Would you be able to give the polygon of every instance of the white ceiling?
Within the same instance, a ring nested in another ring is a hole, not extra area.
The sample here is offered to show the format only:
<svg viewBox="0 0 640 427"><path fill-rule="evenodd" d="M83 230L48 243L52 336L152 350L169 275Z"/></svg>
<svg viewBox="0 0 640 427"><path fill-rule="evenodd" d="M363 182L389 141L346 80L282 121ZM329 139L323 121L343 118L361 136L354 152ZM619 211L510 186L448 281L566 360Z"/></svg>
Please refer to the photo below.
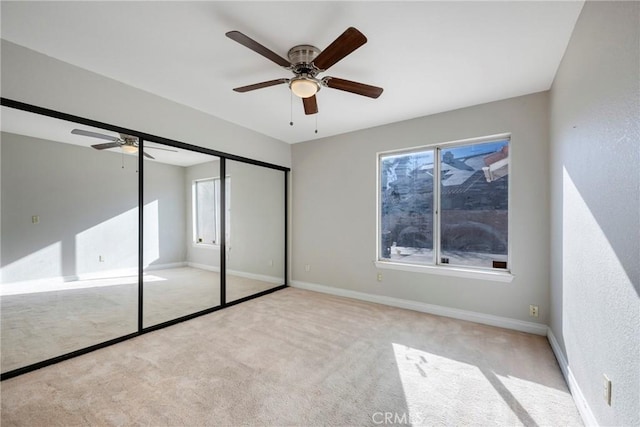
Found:
<svg viewBox="0 0 640 427"><path fill-rule="evenodd" d="M1 2L1 34L4 39L197 109L269 136L291 143L309 140L549 89L583 4L579 1L529 1L327 2L216 1L174 2L145 1L141 2ZM293 99L293 126L289 125L291 110L291 96L286 84L246 93L234 93L231 88L283 77L290 78L291 73L225 36L226 31L239 30L284 57L293 45L311 44L323 49L349 26L354 26L368 37L367 43L323 74L383 87L385 92L376 100L324 87L317 95L320 114L305 117L300 99ZM315 135L316 116L319 133Z"/></svg>

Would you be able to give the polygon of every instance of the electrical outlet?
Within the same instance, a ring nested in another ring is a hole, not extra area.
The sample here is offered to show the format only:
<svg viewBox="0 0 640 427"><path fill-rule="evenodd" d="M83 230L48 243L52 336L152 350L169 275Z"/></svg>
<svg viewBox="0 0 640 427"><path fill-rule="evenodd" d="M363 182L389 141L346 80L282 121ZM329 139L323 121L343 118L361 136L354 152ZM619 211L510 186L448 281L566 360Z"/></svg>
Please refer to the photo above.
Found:
<svg viewBox="0 0 640 427"><path fill-rule="evenodd" d="M305 272L309 272L311 267L309 264L307 264L304 266Z"/></svg>
<svg viewBox="0 0 640 427"><path fill-rule="evenodd" d="M611 406L611 400L612 384L610 379L605 375L603 375L604 379L603 386L603 396L607 405Z"/></svg>
<svg viewBox="0 0 640 427"><path fill-rule="evenodd" d="M530 309L530 313L528 314L532 317L536 317L537 318L539 313L538 310L538 306L536 305L530 305L529 307Z"/></svg>
<svg viewBox="0 0 640 427"><path fill-rule="evenodd" d="M39 224L40 220L38 215L34 215L33 217L32 215L32 224Z"/></svg>
<svg viewBox="0 0 640 427"><path fill-rule="evenodd" d="M377 280L378 282L382 282L383 280L383 275L382 273L378 273L377 276Z"/></svg>
<svg viewBox="0 0 640 427"><path fill-rule="evenodd" d="M103 256L101 255L99 255L99 262L104 262L105 260Z"/></svg>

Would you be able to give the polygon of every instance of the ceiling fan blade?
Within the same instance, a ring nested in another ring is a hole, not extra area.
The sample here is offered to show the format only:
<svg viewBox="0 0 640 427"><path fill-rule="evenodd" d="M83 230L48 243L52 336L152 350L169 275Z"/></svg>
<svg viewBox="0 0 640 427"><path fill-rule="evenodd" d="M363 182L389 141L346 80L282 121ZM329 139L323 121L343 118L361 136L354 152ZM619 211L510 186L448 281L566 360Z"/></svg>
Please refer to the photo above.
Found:
<svg viewBox="0 0 640 427"><path fill-rule="evenodd" d="M367 42L367 39L360 31L353 27L350 27L335 40L316 57L313 62L314 65L321 70L326 70L345 57Z"/></svg>
<svg viewBox="0 0 640 427"><path fill-rule="evenodd" d="M154 149L166 151L173 152L177 152L179 151L174 149L160 148L162 147L149 146L145 145L144 148L147 149Z"/></svg>
<svg viewBox="0 0 640 427"><path fill-rule="evenodd" d="M318 109L316 96L314 94L313 96L306 98L302 98L304 109L306 115L310 115L318 113Z"/></svg>
<svg viewBox="0 0 640 427"><path fill-rule="evenodd" d="M79 129L74 129L70 132L73 134L91 137L102 139L114 142L119 140L119 138L107 135L85 130Z"/></svg>
<svg viewBox="0 0 640 427"><path fill-rule="evenodd" d="M328 87L372 98L377 98L383 93L383 88L338 78L332 77L325 77L322 82Z"/></svg>
<svg viewBox="0 0 640 427"><path fill-rule="evenodd" d="M92 145L91 147L98 150L102 150L112 148L120 147L121 145L120 143L116 142L111 142L109 143L105 143Z"/></svg>
<svg viewBox="0 0 640 427"><path fill-rule="evenodd" d="M263 56L279 65L287 68L291 66L291 63L274 52L249 37L238 31L231 31L226 33L227 37L237 42Z"/></svg>
<svg viewBox="0 0 640 427"><path fill-rule="evenodd" d="M143 151L142 150L142 154L146 157L150 159L155 159L154 157L150 155Z"/></svg>
<svg viewBox="0 0 640 427"><path fill-rule="evenodd" d="M290 80L282 78L280 79L272 80L245 86L232 89L235 91L243 93L254 90L268 87L280 84L286 83Z"/></svg>

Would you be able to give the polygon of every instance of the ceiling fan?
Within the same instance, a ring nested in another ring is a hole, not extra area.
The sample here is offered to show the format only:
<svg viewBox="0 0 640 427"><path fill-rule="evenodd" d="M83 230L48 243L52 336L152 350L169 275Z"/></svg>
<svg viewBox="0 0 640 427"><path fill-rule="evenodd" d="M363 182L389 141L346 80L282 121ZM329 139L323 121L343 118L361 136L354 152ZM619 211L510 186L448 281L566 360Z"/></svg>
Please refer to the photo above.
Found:
<svg viewBox="0 0 640 427"><path fill-rule="evenodd" d="M252 50L293 73L295 77L277 79L235 88L233 90L237 92L245 92L286 83L295 95L302 98L305 114L309 115L318 113L316 94L323 86L377 99L383 91L383 88L329 76L319 78L318 74L322 73L367 42L366 37L354 27L350 27L328 46L325 50L321 51L316 46L306 45L296 45L288 51L287 60L239 31L231 31L226 33L227 37Z"/></svg>
<svg viewBox="0 0 640 427"><path fill-rule="evenodd" d="M111 142L92 145L93 149L101 150L119 147L127 154L133 154L138 152L139 147L138 138L133 136L121 133L120 137L116 137L80 129L72 129L71 134L86 136L106 140ZM177 150L163 148L145 145L145 149L153 149L173 152L177 152ZM149 159L155 159L154 157L143 151L142 154Z"/></svg>

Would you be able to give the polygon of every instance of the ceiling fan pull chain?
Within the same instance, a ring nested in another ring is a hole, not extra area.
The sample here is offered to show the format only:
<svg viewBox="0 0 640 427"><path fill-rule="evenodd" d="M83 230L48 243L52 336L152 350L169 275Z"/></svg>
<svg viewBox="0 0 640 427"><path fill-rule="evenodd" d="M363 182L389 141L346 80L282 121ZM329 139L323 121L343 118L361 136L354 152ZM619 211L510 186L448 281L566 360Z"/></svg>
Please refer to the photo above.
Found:
<svg viewBox="0 0 640 427"><path fill-rule="evenodd" d="M123 169L125 168L124 163L124 152L121 151L121 168Z"/></svg>
<svg viewBox="0 0 640 427"><path fill-rule="evenodd" d="M315 134L319 133L318 132L318 114L315 114Z"/></svg>
<svg viewBox="0 0 640 427"><path fill-rule="evenodd" d="M293 126L293 121L292 117L293 113L293 92L290 92L290 126Z"/></svg>

